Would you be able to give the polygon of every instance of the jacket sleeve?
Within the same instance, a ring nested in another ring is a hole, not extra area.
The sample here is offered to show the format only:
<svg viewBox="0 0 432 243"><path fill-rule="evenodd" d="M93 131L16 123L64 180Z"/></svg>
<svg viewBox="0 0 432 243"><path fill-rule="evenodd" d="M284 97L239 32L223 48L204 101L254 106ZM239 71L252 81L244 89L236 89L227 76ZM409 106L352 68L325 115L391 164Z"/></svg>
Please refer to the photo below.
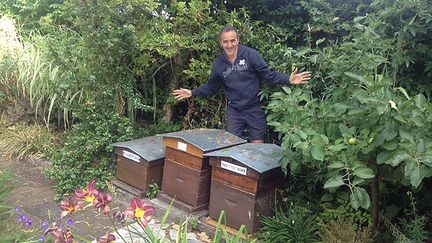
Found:
<svg viewBox="0 0 432 243"><path fill-rule="evenodd" d="M279 85L285 84L289 85L289 75L275 71L274 70L269 68L267 64L256 50L252 49L251 50L251 55L252 65L258 74L260 78L265 80L269 82L270 84L274 85L281 84Z"/></svg>
<svg viewBox="0 0 432 243"><path fill-rule="evenodd" d="M206 97L211 95L215 93L220 87L222 82L219 76L219 75L216 74L214 70L212 70L211 74L208 81L204 84L192 90L192 96L197 96Z"/></svg>

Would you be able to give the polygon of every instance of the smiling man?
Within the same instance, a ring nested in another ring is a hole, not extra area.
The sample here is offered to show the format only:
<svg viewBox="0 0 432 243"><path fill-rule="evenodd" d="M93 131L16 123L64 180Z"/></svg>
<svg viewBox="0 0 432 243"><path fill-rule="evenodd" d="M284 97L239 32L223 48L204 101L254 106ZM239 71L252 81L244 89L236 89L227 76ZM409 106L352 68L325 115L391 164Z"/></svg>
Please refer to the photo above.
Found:
<svg viewBox="0 0 432 243"><path fill-rule="evenodd" d="M261 107L261 103L258 94L260 90L260 80L263 79L267 81L271 84L307 84L311 76L311 72L306 72L298 73L297 68L289 75L275 71L269 68L267 64L256 50L243 45L239 45L239 38L238 31L234 28L230 26L226 26L219 34L219 42L224 52L217 57L213 65L212 71L208 81L201 86L192 90L182 88L172 91L175 98L179 100L189 98L193 96L199 96L206 97L213 94L222 86L227 100L227 125L226 130L235 135L241 137L245 129L248 129L250 142L255 143L262 143L267 129L266 119L265 114Z"/></svg>

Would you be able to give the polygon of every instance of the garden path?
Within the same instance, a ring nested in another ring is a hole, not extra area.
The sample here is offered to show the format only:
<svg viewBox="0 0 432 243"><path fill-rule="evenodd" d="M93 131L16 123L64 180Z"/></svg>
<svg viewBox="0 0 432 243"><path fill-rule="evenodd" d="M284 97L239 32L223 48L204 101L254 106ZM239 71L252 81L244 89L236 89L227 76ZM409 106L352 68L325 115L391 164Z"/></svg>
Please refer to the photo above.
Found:
<svg viewBox="0 0 432 243"><path fill-rule="evenodd" d="M67 218L60 220L59 217L61 211L59 207L59 203L54 201L55 189L55 182L43 176L43 171L49 164L39 160L26 159L24 160L18 160L10 157L0 150L0 171L8 171L13 175L14 183L14 188L6 197L6 204L19 208L21 210L16 215L25 214L33 220L33 229L37 232L42 232L41 225L42 221L56 222L66 224ZM72 218L74 222L69 226L75 238L82 242L89 242L112 231L112 225L110 220L104 215L95 210L88 208L88 209L75 213ZM124 198L115 199L110 205L120 205L121 209L125 209L128 206ZM204 242L198 240L195 232L188 234L188 242ZM165 234L167 238L175 239L176 233L171 229L167 229ZM38 233L33 240L39 239L42 235ZM135 238L133 242L141 242ZM128 235L123 232L122 235Z"/></svg>
<svg viewBox="0 0 432 243"><path fill-rule="evenodd" d="M42 221L55 222L60 215L59 203L54 201L55 188L54 190L55 183L42 175L44 167L43 163L35 163L32 159L18 160L6 156L4 152L0 152L0 171L8 171L13 175L14 185L13 189L6 198L6 204L20 208L20 213L24 214L33 219L33 227L37 230L43 231L40 227ZM107 217L94 210L85 210L73 215L74 224L69 227L74 235L78 235L86 240L92 240L99 236L106 234L110 229L111 223ZM64 222L57 222L65 224L67 219L63 219ZM41 237L39 235L34 237Z"/></svg>

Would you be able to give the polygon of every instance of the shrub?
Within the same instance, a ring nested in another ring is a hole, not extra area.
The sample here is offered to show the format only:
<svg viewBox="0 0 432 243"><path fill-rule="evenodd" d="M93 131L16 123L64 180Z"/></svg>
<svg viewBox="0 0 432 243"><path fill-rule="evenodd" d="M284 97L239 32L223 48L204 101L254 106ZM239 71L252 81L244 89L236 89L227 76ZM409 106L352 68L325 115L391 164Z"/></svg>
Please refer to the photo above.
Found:
<svg viewBox="0 0 432 243"><path fill-rule="evenodd" d="M360 227L351 219L340 217L327 224L321 222L321 232L322 242L327 243L340 243L344 242L357 243L366 243L373 242L372 233L372 229L371 225L364 227Z"/></svg>
<svg viewBox="0 0 432 243"><path fill-rule="evenodd" d="M82 120L77 124L66 134L62 148L55 152L52 158L53 168L46 174L56 180L56 199L62 198L64 193L70 192L94 178L101 182L98 186L104 187L103 181L111 179L113 175L115 162L113 164L112 153L113 149L111 145L115 142L129 140L138 134L136 130L128 118L121 116L115 112L111 112L104 114L97 113L90 108L84 108L81 115Z"/></svg>
<svg viewBox="0 0 432 243"><path fill-rule="evenodd" d="M317 242L316 234L319 229L319 225L317 221L317 217L309 210L303 207L291 204L287 211L280 209L275 209L275 217L264 217L262 221L262 227L259 232L258 237L260 241L265 242Z"/></svg>

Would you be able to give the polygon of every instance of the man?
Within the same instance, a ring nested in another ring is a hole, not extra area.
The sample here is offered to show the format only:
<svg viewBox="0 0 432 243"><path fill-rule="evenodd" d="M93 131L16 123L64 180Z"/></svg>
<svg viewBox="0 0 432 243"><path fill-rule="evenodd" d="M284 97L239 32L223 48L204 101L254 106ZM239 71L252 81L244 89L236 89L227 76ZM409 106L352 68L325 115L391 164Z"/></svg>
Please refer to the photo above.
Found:
<svg viewBox="0 0 432 243"><path fill-rule="evenodd" d="M290 76L271 70L256 50L243 45L239 45L239 40L238 31L230 26L226 26L219 34L219 41L224 53L216 58L208 82L199 87L192 90L182 88L172 91L175 98L179 100L189 98L193 96L200 96L205 97L214 93L222 86L228 103L227 108L227 131L237 136L241 137L243 132L246 128L249 130L249 138L251 143L262 143L267 130L266 118L258 96L260 85L260 79L265 79L271 84L307 84L311 76L311 72L306 72L298 73L297 68L292 72Z"/></svg>

